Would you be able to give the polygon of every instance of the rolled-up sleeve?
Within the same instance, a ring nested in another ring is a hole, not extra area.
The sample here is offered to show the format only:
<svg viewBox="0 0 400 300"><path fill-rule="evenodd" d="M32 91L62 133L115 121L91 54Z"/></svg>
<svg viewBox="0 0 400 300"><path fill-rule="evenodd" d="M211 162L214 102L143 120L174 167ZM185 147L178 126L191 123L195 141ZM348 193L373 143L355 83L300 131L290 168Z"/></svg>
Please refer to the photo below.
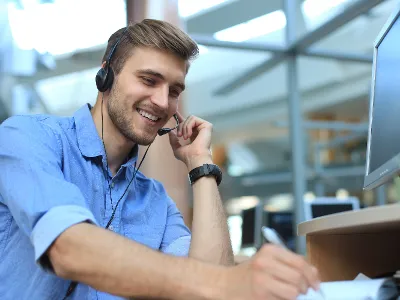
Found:
<svg viewBox="0 0 400 300"><path fill-rule="evenodd" d="M60 234L72 225L83 222L97 224L93 215L87 206L82 194L77 186L65 180L62 170L62 149L58 134L50 127L31 117L25 116L16 116L8 119L0 126L0 201L7 206L20 229L29 237L34 248L36 262L41 263L41 257Z"/></svg>
<svg viewBox="0 0 400 300"><path fill-rule="evenodd" d="M178 256L188 256L190 247L191 239L191 232L185 224L182 216L175 203L171 198L167 197L169 203L168 208L167 225L165 231L161 247L161 251L167 254Z"/></svg>

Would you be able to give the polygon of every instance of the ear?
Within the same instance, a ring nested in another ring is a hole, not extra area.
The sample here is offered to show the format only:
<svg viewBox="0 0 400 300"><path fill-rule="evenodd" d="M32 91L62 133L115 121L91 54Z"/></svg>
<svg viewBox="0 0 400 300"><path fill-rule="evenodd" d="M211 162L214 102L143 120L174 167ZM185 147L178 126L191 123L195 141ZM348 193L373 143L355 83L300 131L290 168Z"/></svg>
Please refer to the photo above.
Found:
<svg viewBox="0 0 400 300"><path fill-rule="evenodd" d="M106 65L106 61L103 62L101 67L104 68Z"/></svg>

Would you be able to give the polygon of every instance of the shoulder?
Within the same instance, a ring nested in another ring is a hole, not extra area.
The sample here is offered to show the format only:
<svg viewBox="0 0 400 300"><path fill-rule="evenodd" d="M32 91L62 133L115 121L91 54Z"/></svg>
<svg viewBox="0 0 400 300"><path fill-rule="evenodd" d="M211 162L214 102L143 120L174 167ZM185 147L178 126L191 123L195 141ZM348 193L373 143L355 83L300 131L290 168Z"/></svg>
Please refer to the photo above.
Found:
<svg viewBox="0 0 400 300"><path fill-rule="evenodd" d="M70 126L70 118L54 116L50 115L41 114L39 115L17 115L10 117L3 122L0 126L0 131L4 133L12 129L13 132L17 131L22 132L29 135L31 134L37 136L41 134L48 135L55 135L60 134L64 126Z"/></svg>
<svg viewBox="0 0 400 300"><path fill-rule="evenodd" d="M63 133L63 122L62 118L48 115L15 115L5 120L0 126L0 144L8 144L7 148L10 146L17 147L26 151L36 151L38 152L50 150L58 153L62 153L61 136Z"/></svg>

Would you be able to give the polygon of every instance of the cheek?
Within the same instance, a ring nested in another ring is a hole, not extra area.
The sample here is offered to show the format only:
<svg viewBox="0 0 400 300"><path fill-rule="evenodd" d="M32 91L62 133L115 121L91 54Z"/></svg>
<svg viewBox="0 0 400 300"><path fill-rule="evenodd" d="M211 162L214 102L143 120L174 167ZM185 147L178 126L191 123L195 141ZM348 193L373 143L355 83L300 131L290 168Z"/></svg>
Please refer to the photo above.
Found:
<svg viewBox="0 0 400 300"><path fill-rule="evenodd" d="M176 113L176 112L178 109L178 102L177 100L174 100L170 101L168 106L169 114L171 114L171 115L175 113Z"/></svg>
<svg viewBox="0 0 400 300"><path fill-rule="evenodd" d="M126 86L126 88L122 91L123 95L123 97L128 105L136 103L140 101L149 97L148 92L144 86L143 88L143 85L135 83L131 83L131 84Z"/></svg>

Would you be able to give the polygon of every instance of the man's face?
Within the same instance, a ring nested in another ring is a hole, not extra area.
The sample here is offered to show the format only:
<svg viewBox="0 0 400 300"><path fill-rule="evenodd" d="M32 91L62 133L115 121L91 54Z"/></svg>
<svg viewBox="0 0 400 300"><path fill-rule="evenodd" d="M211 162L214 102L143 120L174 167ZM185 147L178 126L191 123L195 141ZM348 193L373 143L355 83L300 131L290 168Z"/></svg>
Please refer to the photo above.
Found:
<svg viewBox="0 0 400 300"><path fill-rule="evenodd" d="M148 48L135 48L132 55L126 62L123 68L114 81L107 104L108 111L110 118L119 131L129 140L140 145L148 145L155 139L158 130L164 126L177 110L178 99L184 88L184 82L186 73L187 63L183 60L170 53L156 49Z"/></svg>

